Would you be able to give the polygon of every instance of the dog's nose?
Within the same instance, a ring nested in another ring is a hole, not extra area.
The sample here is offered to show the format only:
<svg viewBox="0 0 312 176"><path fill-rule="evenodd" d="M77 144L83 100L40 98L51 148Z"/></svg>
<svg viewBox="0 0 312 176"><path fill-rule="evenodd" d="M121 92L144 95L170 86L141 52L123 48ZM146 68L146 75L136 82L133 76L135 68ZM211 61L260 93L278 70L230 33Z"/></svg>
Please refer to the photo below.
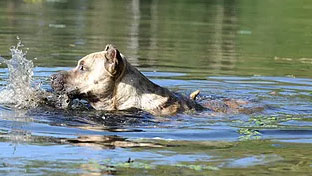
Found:
<svg viewBox="0 0 312 176"><path fill-rule="evenodd" d="M67 75L66 72L58 72L60 73L52 74L50 78L52 82L54 81L59 82L63 82Z"/></svg>
<svg viewBox="0 0 312 176"><path fill-rule="evenodd" d="M51 85L52 89L56 91L60 91L64 89L64 84L65 78L64 74L60 73L55 74L51 75L50 79L51 81Z"/></svg>
<svg viewBox="0 0 312 176"><path fill-rule="evenodd" d="M54 75L51 75L50 79L52 80L50 81L54 81L57 77L57 74L52 74Z"/></svg>

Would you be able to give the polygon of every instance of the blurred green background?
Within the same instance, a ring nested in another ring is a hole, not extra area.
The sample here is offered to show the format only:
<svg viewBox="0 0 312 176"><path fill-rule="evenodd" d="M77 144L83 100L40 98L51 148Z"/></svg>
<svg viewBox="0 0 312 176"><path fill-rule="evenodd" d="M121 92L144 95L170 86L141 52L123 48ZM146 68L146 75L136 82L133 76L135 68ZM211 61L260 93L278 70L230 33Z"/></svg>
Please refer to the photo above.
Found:
<svg viewBox="0 0 312 176"><path fill-rule="evenodd" d="M280 76L311 77L312 69L312 52L311 48L312 38L312 3L307 0L195 0L104 0L1 0L0 5L0 55L9 57L9 48L17 43L16 36L20 37L28 50L28 58L38 58L34 61L37 66L48 67L60 66L73 67L78 59L87 54L103 49L108 42L117 46L123 54L127 56L131 63L146 71L163 71L187 73L189 79L204 79L208 76L215 75L226 75L249 76L255 75Z"/></svg>

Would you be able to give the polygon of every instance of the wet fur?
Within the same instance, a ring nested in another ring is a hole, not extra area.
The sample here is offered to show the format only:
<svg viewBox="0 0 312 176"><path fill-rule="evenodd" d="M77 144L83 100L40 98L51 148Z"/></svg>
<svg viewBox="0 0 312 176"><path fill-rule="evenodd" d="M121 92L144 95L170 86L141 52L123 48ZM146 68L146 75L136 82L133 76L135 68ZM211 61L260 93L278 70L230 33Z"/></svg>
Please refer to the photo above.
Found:
<svg viewBox="0 0 312 176"><path fill-rule="evenodd" d="M154 115L171 115L198 107L198 105L192 100L188 98L170 91L152 82L139 71L129 63L126 59L116 48L111 45L107 45L106 49L103 51L90 54L81 59L78 63L77 67L67 72L61 72L52 76L52 88L57 91L62 91L72 96L73 98L78 97L86 99L95 109L111 111L116 110L126 110L135 108L146 111ZM80 72L81 64L84 64L89 71L85 73Z"/></svg>
<svg viewBox="0 0 312 176"><path fill-rule="evenodd" d="M149 112L154 115L159 115L163 116L170 115L190 110L197 110L208 109L215 112L228 113L251 113L263 110L262 106L252 107L253 106L245 107L249 102L247 101L230 99L208 100L199 104L194 101L199 93L199 91L192 92L190 98L170 91L152 82L128 62L126 58L112 45L107 45L104 51L92 53L84 57L78 61L78 65L73 69L69 71L65 71L52 75L52 80L51 85L54 91L63 93L72 99L76 98L85 99L90 103L92 107L98 110L104 110L108 111L137 109Z"/></svg>

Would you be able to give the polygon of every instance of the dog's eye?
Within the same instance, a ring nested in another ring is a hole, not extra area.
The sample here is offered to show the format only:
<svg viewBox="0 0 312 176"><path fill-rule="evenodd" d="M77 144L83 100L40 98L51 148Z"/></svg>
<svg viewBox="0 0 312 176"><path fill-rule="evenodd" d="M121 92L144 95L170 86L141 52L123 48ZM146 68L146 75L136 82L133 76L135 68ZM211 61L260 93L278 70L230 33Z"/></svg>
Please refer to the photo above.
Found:
<svg viewBox="0 0 312 176"><path fill-rule="evenodd" d="M80 71L83 71L84 70L84 66L82 65L80 65L79 68Z"/></svg>

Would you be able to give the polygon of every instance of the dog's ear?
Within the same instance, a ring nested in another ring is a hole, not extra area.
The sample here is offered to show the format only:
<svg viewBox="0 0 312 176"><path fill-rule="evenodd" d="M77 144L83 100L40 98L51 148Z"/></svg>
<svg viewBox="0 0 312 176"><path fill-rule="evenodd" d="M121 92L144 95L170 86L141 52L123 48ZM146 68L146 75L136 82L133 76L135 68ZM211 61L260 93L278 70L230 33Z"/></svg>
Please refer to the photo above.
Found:
<svg viewBox="0 0 312 176"><path fill-rule="evenodd" d="M119 51L113 45L109 44L105 46L105 51L107 51L107 53L105 55L106 60L105 65L106 70L112 74L115 77L122 68L122 58Z"/></svg>

